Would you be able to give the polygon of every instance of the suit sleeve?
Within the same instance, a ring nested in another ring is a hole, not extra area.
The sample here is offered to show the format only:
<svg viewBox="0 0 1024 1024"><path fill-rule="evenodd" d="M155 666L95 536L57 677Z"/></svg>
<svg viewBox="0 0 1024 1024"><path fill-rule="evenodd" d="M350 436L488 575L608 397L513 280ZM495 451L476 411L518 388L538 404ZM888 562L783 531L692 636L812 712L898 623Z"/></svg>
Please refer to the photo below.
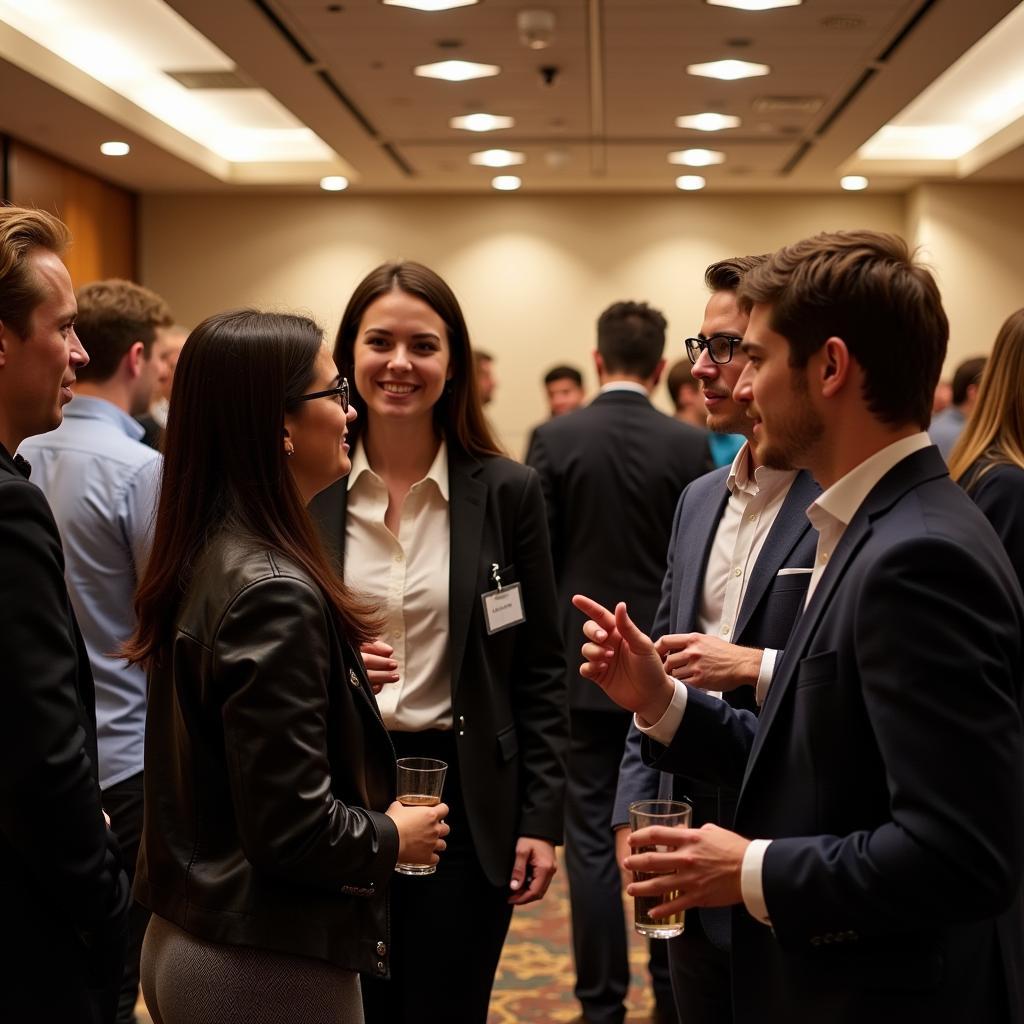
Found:
<svg viewBox="0 0 1024 1024"><path fill-rule="evenodd" d="M1000 574L988 555L980 558L951 541L924 535L893 548L868 568L848 607L853 647L842 656L855 658L862 697L889 791L889 814L874 827L842 835L778 838L768 847L763 864L764 895L778 941L791 948L806 949L810 935L847 929L865 936L958 923L996 915L1008 907L1019 886L1024 853L1024 746L1020 710L1021 615L1008 570ZM898 618L900 642L892 643L894 618ZM824 772L816 785L829 786Z"/></svg>
<svg viewBox="0 0 1024 1024"><path fill-rule="evenodd" d="M1022 588L1024 588L1024 469L1001 465L993 468L983 475L976 486L969 491L971 497L992 525L1006 550Z"/></svg>
<svg viewBox="0 0 1024 1024"><path fill-rule="evenodd" d="M63 575L63 560L56 525L41 491L27 481L13 480L0 485L0 606L3 610L4 644L0 683L4 704L0 722L0 826L5 842L18 852L25 871L79 934L99 974L116 969L130 893L113 836L105 826L93 757L96 748L88 735L77 686L79 663L73 623Z"/></svg>
<svg viewBox="0 0 1024 1024"><path fill-rule="evenodd" d="M561 564L560 540L561 536L558 514L559 504L554 470L542 431L538 428L533 432L526 458L526 464L536 471L543 496L547 519L547 531L552 553L553 564L557 567ZM554 578L558 578L557 569Z"/></svg>
<svg viewBox="0 0 1024 1024"><path fill-rule="evenodd" d="M566 755L568 743L568 710L564 648L558 622L556 591L545 517L545 504L537 474L530 472L521 495L517 518L516 563L526 608L526 620L516 644L513 678L513 706L519 739L523 794L518 835L562 842Z"/></svg>
<svg viewBox="0 0 1024 1024"><path fill-rule="evenodd" d="M328 754L327 724L330 632L322 599L306 582L279 576L253 585L240 593L226 611L214 642L214 676L221 701L225 753L240 840L249 862L280 877L308 885L386 884L397 860L398 832L392 820L382 813L345 805L334 796Z"/></svg>

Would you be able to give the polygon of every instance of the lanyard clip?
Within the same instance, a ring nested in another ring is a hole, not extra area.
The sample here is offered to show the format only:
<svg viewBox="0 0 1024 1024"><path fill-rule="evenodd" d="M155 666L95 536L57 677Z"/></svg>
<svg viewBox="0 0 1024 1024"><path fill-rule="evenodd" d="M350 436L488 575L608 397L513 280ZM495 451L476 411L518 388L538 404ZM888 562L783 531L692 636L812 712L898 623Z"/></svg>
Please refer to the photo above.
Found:
<svg viewBox="0 0 1024 1024"><path fill-rule="evenodd" d="M492 578L496 585L498 591L500 592L502 588L501 578L498 572L499 568L498 563L492 563L491 572Z"/></svg>

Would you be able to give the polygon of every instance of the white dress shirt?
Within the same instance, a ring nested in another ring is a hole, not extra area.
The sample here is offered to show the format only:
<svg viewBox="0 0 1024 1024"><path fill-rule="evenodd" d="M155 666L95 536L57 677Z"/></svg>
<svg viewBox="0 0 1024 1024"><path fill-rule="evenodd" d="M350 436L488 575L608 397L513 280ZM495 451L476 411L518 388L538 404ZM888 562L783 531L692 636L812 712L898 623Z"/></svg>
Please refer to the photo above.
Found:
<svg viewBox="0 0 1024 1024"><path fill-rule="evenodd" d="M810 580L807 598L809 602L842 535L870 492L888 472L907 457L931 444L928 434L923 431L892 443L862 462L820 495L807 510L808 518L819 533L814 569ZM770 916L763 893L763 860L772 840L754 839L745 851L741 869L741 891L744 904L751 915L764 924L770 924ZM678 683L668 709L657 723L642 730L665 746L672 740L685 712L686 700L685 686Z"/></svg>
<svg viewBox="0 0 1024 1024"><path fill-rule="evenodd" d="M404 500L397 537L384 525L388 501L387 485L369 466L362 443L357 444L348 481L345 557L345 583L377 604L386 624L381 639L393 647L399 682L386 684L376 698L386 728L402 732L452 728L450 656L448 644L449 624L450 526L447 448L443 441L425 477L413 484Z"/></svg>

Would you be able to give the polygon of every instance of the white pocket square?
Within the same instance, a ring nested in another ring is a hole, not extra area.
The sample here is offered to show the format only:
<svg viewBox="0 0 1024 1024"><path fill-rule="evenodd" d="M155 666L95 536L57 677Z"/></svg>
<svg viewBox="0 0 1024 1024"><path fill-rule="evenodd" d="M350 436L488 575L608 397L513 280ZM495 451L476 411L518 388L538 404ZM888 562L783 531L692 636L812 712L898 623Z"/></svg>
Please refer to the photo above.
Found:
<svg viewBox="0 0 1024 1024"><path fill-rule="evenodd" d="M776 575L781 576L798 575L805 574L810 574L813 572L813 568L796 567L780 569Z"/></svg>

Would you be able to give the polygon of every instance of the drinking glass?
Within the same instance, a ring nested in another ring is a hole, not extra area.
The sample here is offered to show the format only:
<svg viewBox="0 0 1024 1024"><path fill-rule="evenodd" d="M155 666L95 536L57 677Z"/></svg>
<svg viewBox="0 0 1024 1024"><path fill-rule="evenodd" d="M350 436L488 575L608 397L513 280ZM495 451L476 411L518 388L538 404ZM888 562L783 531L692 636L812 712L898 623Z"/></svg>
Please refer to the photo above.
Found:
<svg viewBox="0 0 1024 1024"><path fill-rule="evenodd" d="M652 918L649 913L654 907L675 899L680 894L676 891L656 896L634 896L634 927L638 933L650 938L672 938L684 931L684 911L680 910L666 917ZM629 811L631 832L656 825L670 827L690 827L692 808L685 802L673 800L644 800L630 804ZM669 846L650 846L633 849L632 853L655 852L668 852ZM634 881L639 882L655 877L658 873L634 872Z"/></svg>
<svg viewBox="0 0 1024 1024"><path fill-rule="evenodd" d="M397 760L397 800L405 806L435 806L440 803L447 766L445 762L431 758L410 757ZM394 868L397 872L407 875L428 875L436 872L436 864L400 863Z"/></svg>

